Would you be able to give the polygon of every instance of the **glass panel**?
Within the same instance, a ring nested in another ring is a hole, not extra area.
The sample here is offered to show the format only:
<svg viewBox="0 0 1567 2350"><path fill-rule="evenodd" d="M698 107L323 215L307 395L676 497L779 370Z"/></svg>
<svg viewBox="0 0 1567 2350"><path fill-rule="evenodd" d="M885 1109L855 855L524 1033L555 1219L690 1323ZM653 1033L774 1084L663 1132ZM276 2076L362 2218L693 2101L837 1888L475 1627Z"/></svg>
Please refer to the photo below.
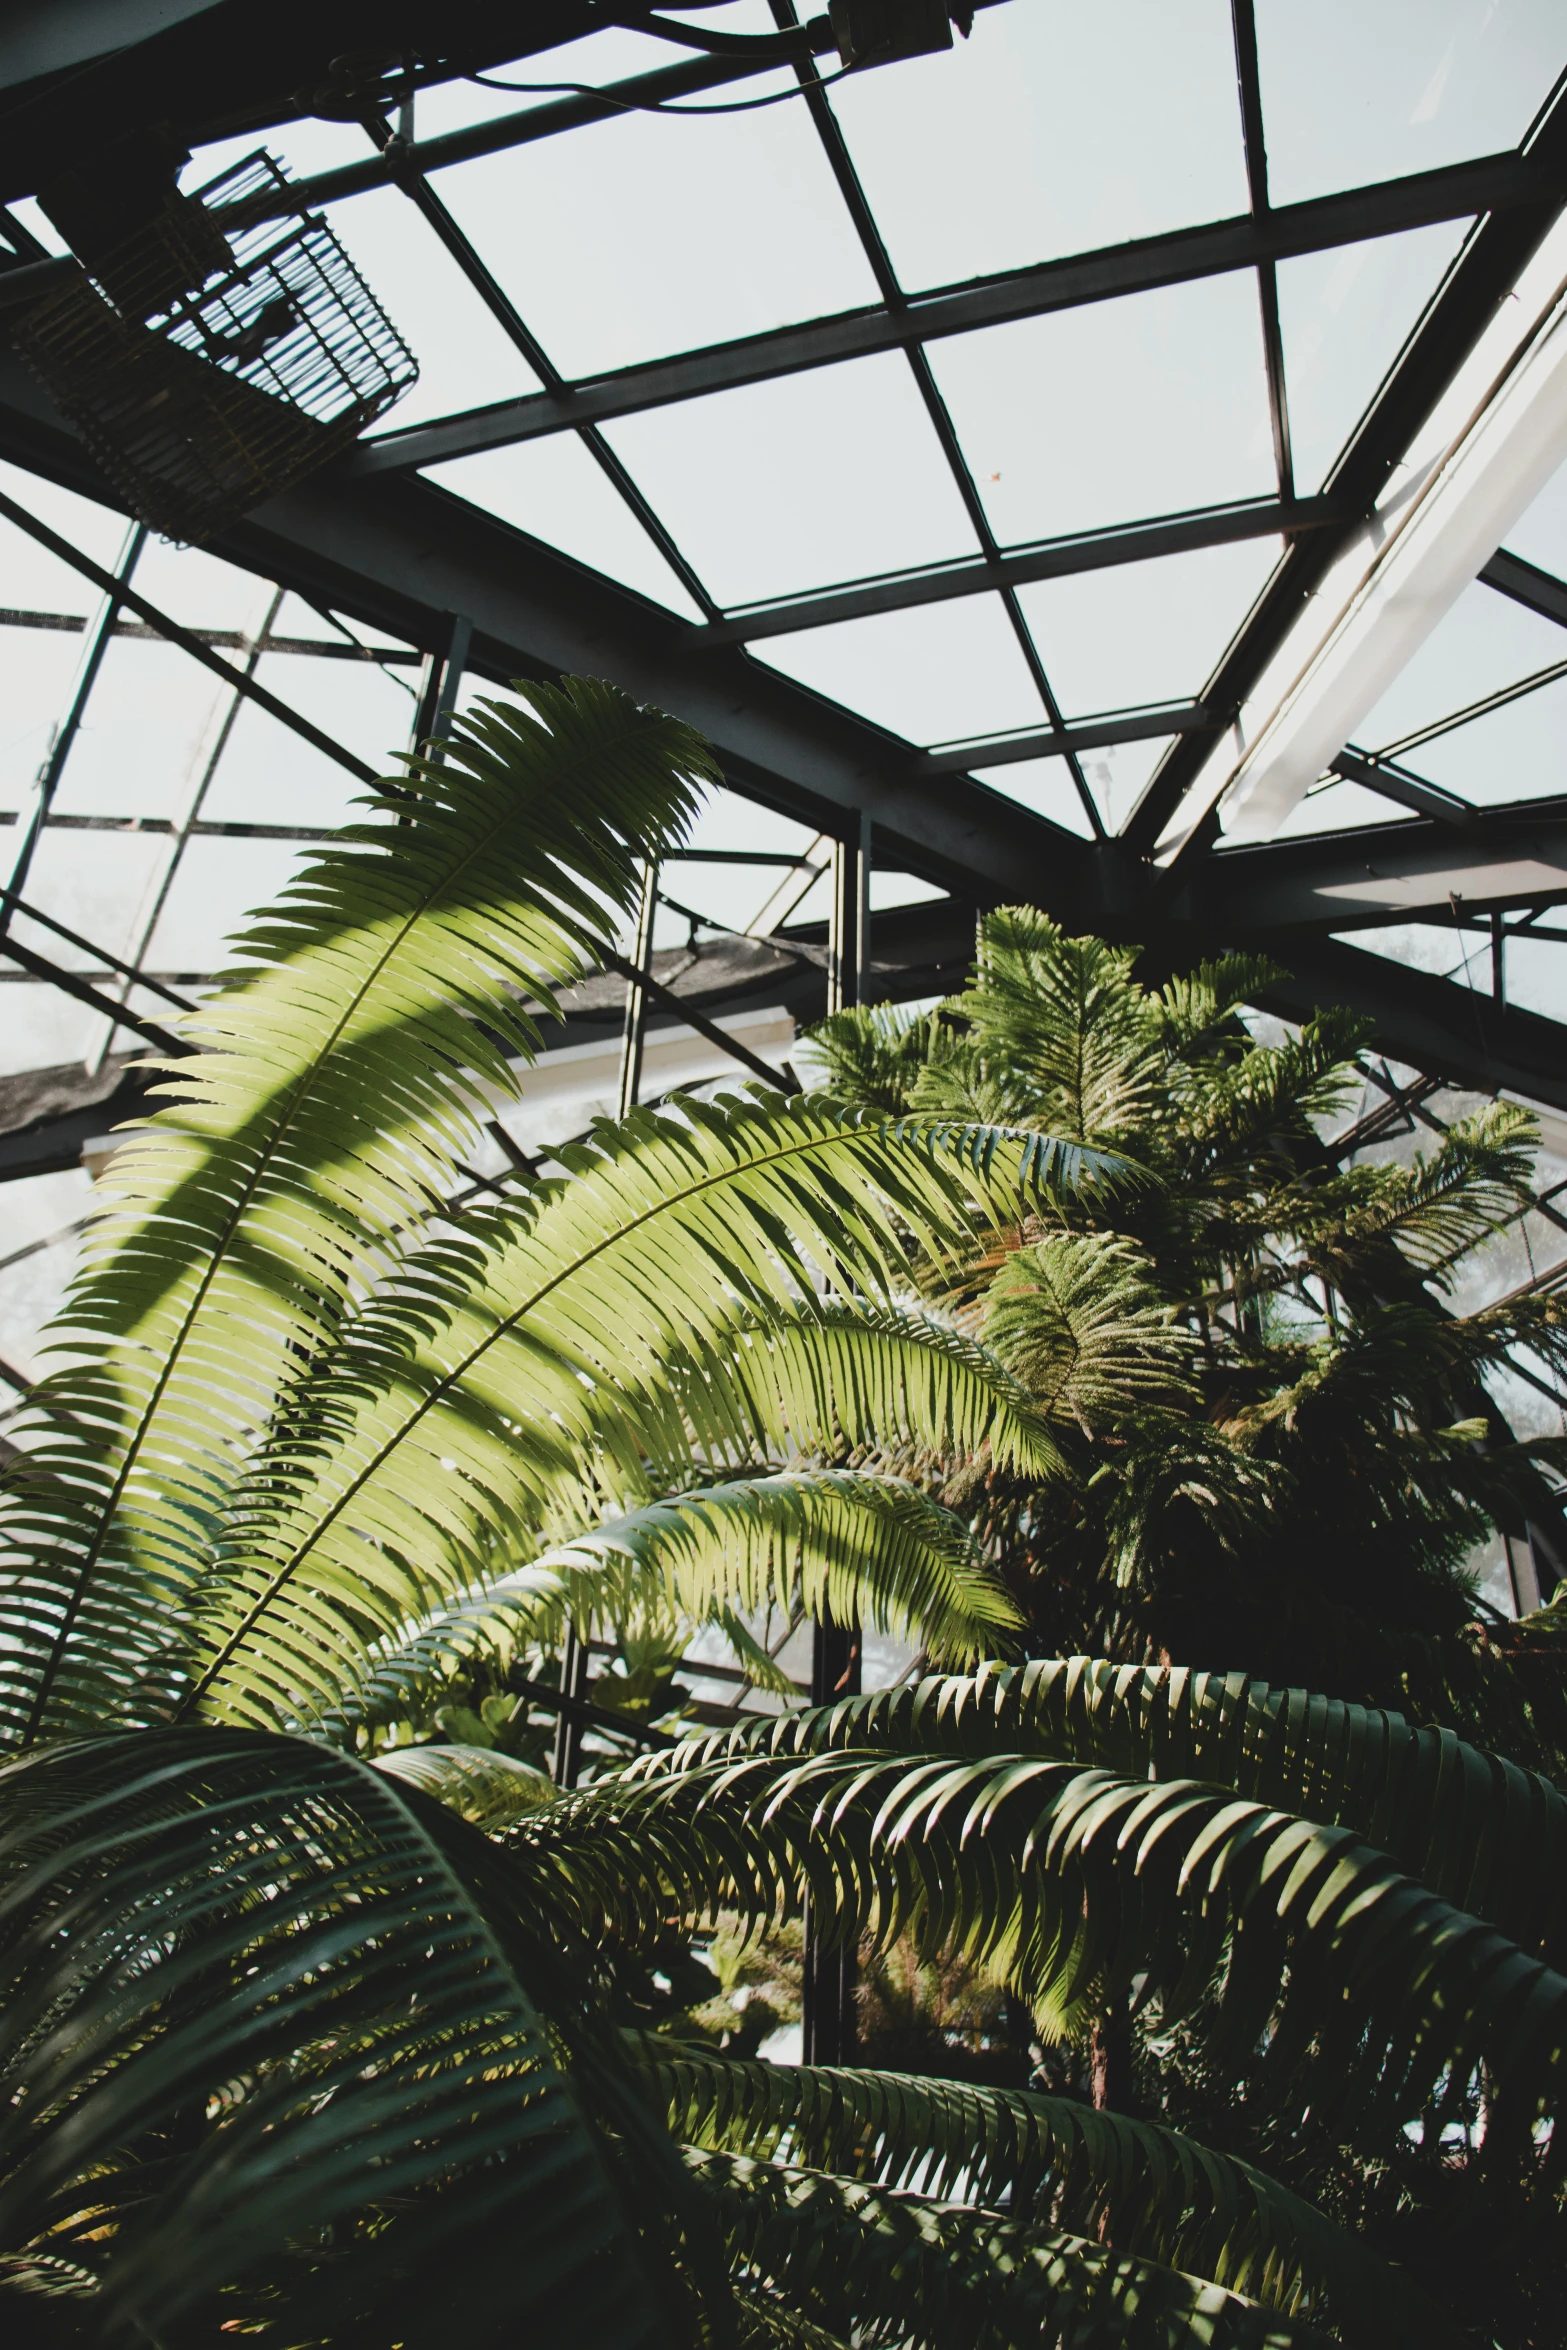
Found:
<svg viewBox="0 0 1567 2350"><path fill-rule="evenodd" d="M94 1205L91 1180L84 1168L77 1168L7 1183L4 1195L4 1238L0 1251L4 1256L60 1233L68 1235L51 1247L38 1249L0 1272L0 1359L24 1377L38 1377L50 1366L38 1360L38 1339L44 1324L63 1301L65 1286L76 1266L80 1243L69 1231ZM19 1401L14 1392L0 1381L0 1417Z"/></svg>
<svg viewBox="0 0 1567 2350"><path fill-rule="evenodd" d="M1017 594L1058 703L1069 716L1129 708L1158 702L1196 699L1279 558L1281 541L1246 541L1021 587Z"/></svg>
<svg viewBox="0 0 1567 2350"><path fill-rule="evenodd" d="M884 68L835 87L834 104L899 277L908 288L926 288L1245 211L1248 203L1226 0L1101 0L1089 9L1067 0L1029 0L1027 5L985 11L953 51Z"/></svg>
<svg viewBox="0 0 1567 2350"><path fill-rule="evenodd" d="M1559 942L1521 937L1508 937L1505 947L1506 990L1509 1001L1558 1021L1567 1022L1567 946ZM1558 908L1545 919L1561 926L1564 912Z"/></svg>
<svg viewBox="0 0 1567 2350"><path fill-rule="evenodd" d="M572 375L606 371L637 360L751 333L875 300L877 290L807 112L799 103L753 113L690 118L637 113L463 165L441 175L439 190L558 367ZM795 86L782 73L746 83L746 97Z"/></svg>
<svg viewBox="0 0 1567 2350"><path fill-rule="evenodd" d="M62 630L0 625L0 809L7 824L31 796L32 788L49 753L56 728L71 699L84 648L82 634ZM0 874L9 873L12 854L8 834L0 831ZM5 585L9 593L21 584L8 570Z"/></svg>
<svg viewBox="0 0 1567 2350"><path fill-rule="evenodd" d="M745 930L789 878L792 869L783 865L732 865L671 859L661 870L660 889L720 929ZM811 850L817 837L808 826L761 807L724 788L708 793L686 846L707 853L745 851L802 856ZM667 909L660 909L655 937L657 947L683 944L689 926ZM828 852L822 851L811 862L821 864ZM802 886L809 877L800 873Z"/></svg>
<svg viewBox="0 0 1567 2350"><path fill-rule="evenodd" d="M908 366L900 354L887 354L667 407L608 426L604 432L716 599L728 607L868 574L911 567L977 552L977 540Z"/></svg>
<svg viewBox="0 0 1567 2350"><path fill-rule="evenodd" d="M1314 785L1274 832L1276 838L1302 837L1407 819L1408 811L1357 784L1337 779Z"/></svg>
<svg viewBox="0 0 1567 2350"><path fill-rule="evenodd" d="M365 787L349 772L249 700L237 714L201 811L203 820L334 827L352 819ZM368 662L275 654L262 656L256 680L378 771L392 772L396 753L408 747L416 705L403 680L418 681L417 669L391 674Z"/></svg>
<svg viewBox="0 0 1567 2350"><path fill-rule="evenodd" d="M146 966L151 969L214 973L228 965L227 939L242 926L249 912L270 905L288 884L308 848L300 844L253 839L245 840L199 837L188 842L149 947Z"/></svg>
<svg viewBox="0 0 1567 2350"><path fill-rule="evenodd" d="M1559 626L1477 582L1467 588L1355 730L1353 739L1363 747L1382 750L1402 737L1562 658L1567 643ZM1422 773L1435 745L1422 747L1408 762Z"/></svg>
<svg viewBox="0 0 1567 2350"><path fill-rule="evenodd" d="M1117 299L945 340L930 347L930 358L999 541L1015 544L1273 492L1276 488L1256 286L1249 272Z"/></svg>
<svg viewBox="0 0 1567 2350"><path fill-rule="evenodd" d="M890 911L901 907L947 899L947 892L910 873L893 869L878 869L871 872L868 882L869 905L872 912Z"/></svg>
<svg viewBox="0 0 1567 2350"><path fill-rule="evenodd" d="M1272 202L1279 205L1511 148L1520 141L1567 59L1567 33L1557 0L1332 0L1257 0L1256 21Z"/></svg>
<svg viewBox="0 0 1567 2350"><path fill-rule="evenodd" d="M176 546L158 538L148 538L134 574L134 586L159 609L186 627L246 633L261 623L274 590L253 573L194 548ZM231 647L219 647L227 659L244 658Z"/></svg>
<svg viewBox="0 0 1567 2350"><path fill-rule="evenodd" d="M578 436L567 432L427 467L425 475L463 498L683 616L700 621L702 613Z"/></svg>
<svg viewBox="0 0 1567 2350"><path fill-rule="evenodd" d="M1519 522L1509 531L1505 542L1507 549L1560 579L1567 579L1567 464L1560 468Z"/></svg>
<svg viewBox="0 0 1567 2350"><path fill-rule="evenodd" d="M120 638L110 643L57 791L54 808L61 814L172 818L211 751L230 692L180 648L159 640Z"/></svg>
<svg viewBox="0 0 1567 2350"><path fill-rule="evenodd" d="M1046 718L1026 663L999 596L984 596L846 622L758 644L751 656L915 743L955 741L1045 724Z"/></svg>
<svg viewBox="0 0 1567 2350"><path fill-rule="evenodd" d="M27 891L28 902L116 955L124 955L131 938L136 911L167 842L156 835L52 829L43 833L33 859ZM106 1034L103 1017L52 987L0 994L6 1024L5 1065L12 1069L56 1065L94 1053ZM14 918L16 937L62 968L94 971L95 958L18 915Z"/></svg>
<svg viewBox="0 0 1567 2350"><path fill-rule="evenodd" d="M1302 495L1319 489L1466 236L1470 222L1443 223L1281 262L1277 274L1295 486Z"/></svg>
<svg viewBox="0 0 1567 2350"><path fill-rule="evenodd" d="M1051 757L971 770L977 779L1002 796L1014 801L1080 837L1093 838L1093 830L1067 763L1063 758Z"/></svg>
<svg viewBox="0 0 1567 2350"><path fill-rule="evenodd" d="M1567 679L1541 688L1502 709L1410 751L1407 763L1418 773L1481 805L1567 792ZM1559 657L1567 657L1567 636L1558 631Z"/></svg>
<svg viewBox="0 0 1567 2350"><path fill-rule="evenodd" d="M1078 755L1087 784L1093 794L1106 830L1114 834L1121 831L1141 798L1151 777L1170 746L1170 738L1097 748Z"/></svg>
<svg viewBox="0 0 1567 2350"><path fill-rule="evenodd" d="M1464 933L1449 926L1415 923L1362 928L1335 935L1341 942L1438 976L1455 978L1489 995L1489 941L1481 933Z"/></svg>

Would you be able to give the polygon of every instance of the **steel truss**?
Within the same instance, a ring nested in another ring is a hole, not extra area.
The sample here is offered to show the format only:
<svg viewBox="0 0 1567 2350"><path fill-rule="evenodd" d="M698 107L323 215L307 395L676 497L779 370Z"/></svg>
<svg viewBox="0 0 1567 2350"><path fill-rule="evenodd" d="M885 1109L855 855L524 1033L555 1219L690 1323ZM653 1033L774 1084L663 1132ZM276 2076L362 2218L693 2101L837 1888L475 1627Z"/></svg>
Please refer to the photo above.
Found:
<svg viewBox="0 0 1567 2350"><path fill-rule="evenodd" d="M238 527L212 551L397 644L368 654L343 628L342 657L408 662L415 647L452 686L454 626L468 633L456 665L494 682L588 670L687 716L713 739L732 789L843 841L868 835L872 858L942 887L943 901L876 918L868 958L870 992L909 994L949 968L978 908L1025 895L1070 926L1142 941L1154 967L1173 968L1230 943L1265 943L1292 975L1271 997L1281 1012L1332 999L1367 1013L1380 1051L1488 1091L1506 1085L1567 1108L1567 1028L1345 942L1343 934L1411 920L1531 922L1567 895L1567 801L1474 809L1397 759L1346 750L1336 766L1389 801L1387 824L1233 851L1200 832L1174 870L1157 876L1147 854L1206 752L1378 491L1567 194L1567 97L1559 90L1522 150L1285 207L1269 203L1250 7L1235 0L1236 53L1252 210L1248 215L910 297L899 286L804 48L793 66L880 290L875 305L577 382L560 375L442 205L431 176L468 157L600 120L607 106L694 92L760 69L739 59L689 58L596 100L574 98L413 144L372 116L364 161L297 187L301 204L387 183L404 189L546 386L540 393L383 436ZM1277 479L1275 496L1017 549L995 543L930 371L928 347L957 333L1245 268L1257 275ZM905 353L979 538L979 557L727 612L714 604L596 431L605 421L719 390L894 349ZM1024 583L1258 535L1284 537L1288 553L1200 700L1066 723L1015 600ZM744 644L840 620L978 593L1002 595L1039 690L1044 722L1022 733L933 749L907 744L749 659ZM1280 260L1448 219L1476 225L1320 497L1295 495L1273 273ZM9 150L7 194L26 194L35 125L90 124L111 78L122 110L141 73L184 108L180 129L192 141L287 118L281 63L312 49L311 10L283 10L276 42L260 60L216 38L232 9L156 12L165 31L147 36L148 12L122 0L125 36L111 60L84 58L30 81L0 58L0 121L14 101L31 127ZM704 620L688 624L421 478L418 467L565 428L579 432L694 593ZM112 493L16 359L0 358L0 457L113 505ZM172 640L354 773L364 766L254 678L260 648L178 628L125 584L118 600L135 619L110 622ZM1169 739L1170 749L1123 834L1107 838L1077 754L1138 739ZM1069 833L985 788L972 770L1058 755L1075 775L1094 838ZM1500 550L1482 576L1497 590L1567 627L1567 585ZM564 4L541 14L530 39L541 47L584 29L586 12ZM78 985L117 984L122 1015L132 989L110 956ZM794 990L803 1013L824 981L807 955ZM20 239L0 285L38 265ZM431 11L401 9L409 48ZM0 627L73 618L0 612ZM779 25L795 22L790 0L773 0ZM103 590L86 558L65 552Z"/></svg>

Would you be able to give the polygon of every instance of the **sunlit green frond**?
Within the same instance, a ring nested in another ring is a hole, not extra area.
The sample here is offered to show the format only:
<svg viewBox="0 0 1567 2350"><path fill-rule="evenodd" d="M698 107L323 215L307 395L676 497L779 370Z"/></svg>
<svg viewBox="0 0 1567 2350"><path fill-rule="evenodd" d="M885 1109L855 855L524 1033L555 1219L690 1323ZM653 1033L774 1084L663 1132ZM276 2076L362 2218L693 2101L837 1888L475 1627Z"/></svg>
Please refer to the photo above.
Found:
<svg viewBox="0 0 1567 2350"><path fill-rule="evenodd" d="M185 1023L199 1053L178 1063L146 1135L115 1156L112 1208L94 1226L63 1320L75 1359L34 1393L26 1459L15 1465L4 1534L25 1575L26 1599L7 1608L0 1645L0 1742L98 1727L132 1685L146 1706L180 1598L197 1578L235 1462L290 1381L331 1342L347 1303L384 1262L408 1221L448 1190L485 1089L513 1087L507 1055L530 1057L539 1035L526 1006L591 966L637 889L640 850L678 839L714 766L699 736L606 685L576 680L461 721L442 758L371 796L373 817L314 854L280 904L239 939L240 974Z"/></svg>
<svg viewBox="0 0 1567 2350"><path fill-rule="evenodd" d="M1299 2322L1264 2311L1210 2283L1045 2226L776 2164L693 2148L686 2159L710 2197L733 2254L744 2263L756 2288L772 2291L841 2338L879 2339L931 2350L973 2345L975 2350L1090 2350L1121 2344L1139 2350L1300 2350L1319 2338Z"/></svg>
<svg viewBox="0 0 1567 2350"><path fill-rule="evenodd" d="M473 1824L487 1829L502 1825L526 1811L538 1809L555 1800L556 1790L546 1773L494 1749L468 1744L404 1746L374 1756L374 1767L430 1796Z"/></svg>
<svg viewBox="0 0 1567 2350"><path fill-rule="evenodd" d="M1008 1119L1036 1118L1048 1130L1084 1142L1112 1144L1123 1139L1151 1113L1162 1093L1162 1060L1159 1009L1130 976L1139 950L1067 933L1037 908L1009 906L986 915L979 925L975 977L949 1008L965 1021L972 1047L1002 1095ZM918 1104L941 1097L927 1086L916 1093Z"/></svg>
<svg viewBox="0 0 1567 2350"><path fill-rule="evenodd" d="M823 1064L823 1089L851 1106L902 1116L912 1111L916 1089L928 1059L940 1054L942 1035L939 1016L914 1014L896 1005L854 1006L833 1013L810 1029L809 1042Z"/></svg>
<svg viewBox="0 0 1567 2350"><path fill-rule="evenodd" d="M852 1751L712 1763L681 1747L631 1765L612 1790L511 1831L582 1914L647 1920L671 1896L699 1912L714 1900L763 1916L808 1889L815 1909L847 1940L862 1932L883 1948L903 1932L986 1965L1031 1997L1158 1996L1168 2019L1201 2016L1208 2062L1230 2078L1263 2079L1276 2112L1309 2107L1316 2127L1385 2134L1456 2097L1478 2063L1493 2082L1484 2160L1495 2165L1519 2157L1539 2119L1555 2124L1567 2030L1567 1979L1409 1875L1351 1830L1251 1801L1199 1780L1128 1776L1015 1753L968 1760Z"/></svg>
<svg viewBox="0 0 1567 2350"><path fill-rule="evenodd" d="M936 1654L974 1656L1003 1642L1017 1622L1015 1607L984 1564L964 1523L904 1480L840 1470L800 1468L661 1497L544 1554L367 1657L358 1689L335 1709L334 1722L397 1720L427 1697L437 1682L479 1656L507 1666L519 1645L555 1642L568 1620L589 1633L608 1628L650 1605L671 1609L691 1623L718 1622L732 1641L748 1639L733 1610L820 1613L825 1602L838 1622L860 1621L913 1637ZM761 1686L768 1685L765 1661L755 1656Z"/></svg>
<svg viewBox="0 0 1567 2350"><path fill-rule="evenodd" d="M93 2279L97 2317L114 2338L204 2340L283 2284L290 2341L337 2334L426 2345L507 2340L519 2298L544 2326L611 2350L688 2338L669 2318L675 2281L643 2224L686 2192L650 2128L632 2163L616 2150L634 2103L595 2122L562 2058L578 2029L567 1972L507 1882L495 1848L385 1773L305 1743L198 1731L136 1734L50 1748L0 1770L0 2250L28 2261L72 2263Z"/></svg>
<svg viewBox="0 0 1567 2350"><path fill-rule="evenodd" d="M903 1420L976 1418L978 1393L1003 1439L1039 1458L1045 1449L1021 1396L1007 1415L1008 1376L953 1336L939 1361L927 1346L887 1347L914 1327L889 1301L903 1264L900 1225L932 1247L1050 1183L1084 1178L1105 1162L1039 1135L866 1118L821 1099L758 1097L636 1114L572 1156L571 1174L416 1258L346 1338L336 1365L304 1388L232 1502L224 1570L209 1582L193 1633L187 1711L286 1727L340 1707L373 1640L391 1641L487 1579L494 1524L529 1532L562 1517L582 1525L602 1493L646 1495L646 1460L693 1460L715 1425L749 1457L792 1452L862 1410L867 1356L878 1358L876 1398L899 1396L902 1367L920 1370L926 1389L901 1398ZM813 1284L824 1272L869 1294L893 1322L873 1341L863 1318L812 1304ZM846 1393L837 1386L839 1367L861 1377ZM769 1417L758 1443L755 1413L765 1398ZM980 1377L950 1378L958 1356ZM811 1413L783 1426L779 1411Z"/></svg>
<svg viewBox="0 0 1567 2350"><path fill-rule="evenodd" d="M1047 1757L1125 1776L1194 1780L1356 1833L1446 1899L1479 1914L1525 1948L1567 1960L1567 1800L1550 1781L1434 1727L1413 1728L1398 1715L1256 1681L1171 1667L1120 1666L1081 1657L983 1669L973 1677L935 1676L810 1712L755 1733L778 1753L867 1749L973 1758L1004 1751ZM739 1741L715 1736L697 1750L711 1760L740 1750Z"/></svg>
<svg viewBox="0 0 1567 2350"><path fill-rule="evenodd" d="M1410 1165L1359 1165L1313 1196L1303 1195L1295 1223L1308 1256L1333 1272L1354 1264L1354 1254L1377 1242L1391 1242L1409 1265L1441 1286L1446 1265L1518 1210L1528 1184L1538 1137L1537 1121L1521 1105L1501 1099L1454 1123L1433 1153L1417 1155Z"/></svg>
<svg viewBox="0 0 1567 2350"><path fill-rule="evenodd" d="M766 2064L647 2037L634 2048L667 2097L670 2128L686 2141L726 2152L841 2172L881 2187L1033 2214L1124 2252L1160 2260L1293 2315L1338 2320L1351 2339L1425 2345L1446 2331L1440 2316L1405 2276L1299 2196L1255 2168L1173 2131L1059 2097L894 2072Z"/></svg>
<svg viewBox="0 0 1567 2350"><path fill-rule="evenodd" d="M1059 1233L1021 1248L1005 1259L990 1286L984 1321L985 1339L1021 1380L1047 1418L1076 1425L1089 1437L1100 1433L1137 1404L1189 1395L1195 1340L1155 1285L1145 1255L1135 1244L1112 1235Z"/></svg>
<svg viewBox="0 0 1567 2350"><path fill-rule="evenodd" d="M1171 977L1157 992L1166 1043L1182 1055L1211 1042L1215 1031L1232 1020L1239 1007L1257 1000L1284 975L1278 965L1265 955L1231 952L1203 961L1188 972Z"/></svg>

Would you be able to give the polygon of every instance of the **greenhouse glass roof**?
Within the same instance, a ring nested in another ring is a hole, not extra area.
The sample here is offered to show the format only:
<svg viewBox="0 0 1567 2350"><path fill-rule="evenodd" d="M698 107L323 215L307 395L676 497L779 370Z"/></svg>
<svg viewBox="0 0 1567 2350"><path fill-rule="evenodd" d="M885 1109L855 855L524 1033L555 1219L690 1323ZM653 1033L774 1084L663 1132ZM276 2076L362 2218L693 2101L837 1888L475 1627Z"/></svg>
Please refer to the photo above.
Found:
<svg viewBox="0 0 1567 2350"><path fill-rule="evenodd" d="M1168 968L1225 944L1266 944L1286 971L1267 1009L1357 1003L1393 1067L1567 1109L1567 469L1567 371L1549 337L1567 280L1567 20L1549 0L1004 0L947 48L845 73L825 17L800 28L789 0L651 12L574 0L501 14L483 3L279 6L262 40L229 0L117 0L96 9L19 5L0 29L0 300L66 250L41 191L52 168L156 120L188 148L187 191L264 146L289 168L295 209L325 217L419 362L418 382L353 449L197 549L140 528L20 357L0 352L0 879L10 872L0 1076L14 1080L0 1173L63 1182L162 1008L211 982L229 935L433 713L517 676L593 670L703 726L727 772L686 861L662 874L655 954L709 954L699 1000L720 1020L770 1002L819 1011L835 846L868 866L864 985L885 997L935 996L963 964L976 908L1017 896L1143 945ZM1383 559L1420 501L1417 578L1448 585L1412 620ZM583 1006L588 1044L619 1016ZM64 1195L37 1193L41 1233Z"/></svg>

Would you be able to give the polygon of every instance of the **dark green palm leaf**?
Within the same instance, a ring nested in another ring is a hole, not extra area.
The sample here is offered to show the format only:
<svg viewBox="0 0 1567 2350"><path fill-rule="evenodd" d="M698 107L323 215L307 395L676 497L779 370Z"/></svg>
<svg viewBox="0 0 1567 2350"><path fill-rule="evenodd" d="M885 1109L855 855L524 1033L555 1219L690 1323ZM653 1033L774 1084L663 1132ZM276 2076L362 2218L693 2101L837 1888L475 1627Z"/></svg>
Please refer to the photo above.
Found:
<svg viewBox="0 0 1567 2350"><path fill-rule="evenodd" d="M1336 2320L1351 2339L1415 2345L1433 2342L1447 2331L1438 2311L1396 2270L1311 2204L1254 2167L1175 2132L1064 2098L885 2071L778 2066L695 2049L650 2035L636 2042L636 2053L661 2084L674 2133L703 2147L841 2172L879 2186L1028 2213L1131 2254L1168 2263L1292 2315Z"/></svg>
<svg viewBox="0 0 1567 2350"><path fill-rule="evenodd" d="M530 1941L494 1850L456 1819L367 1765L300 1742L198 1731L132 1734L46 1750L0 1771L0 2251L87 2272L104 2323L154 2337L205 2310L215 2325L222 2291L288 2280L290 2338L312 2339L335 2322L371 2323L377 2340L507 2339L518 2301L574 2342L653 2346L685 2332L670 2316L675 2282L641 2224L670 2210L649 2130L633 2167L615 2147L633 2103L594 2121L562 2054L580 2027L566 1971L542 1935Z"/></svg>
<svg viewBox="0 0 1567 2350"><path fill-rule="evenodd" d="M513 1089L507 1054L531 1058L539 1034L525 1004L591 967L638 885L638 843L656 851L679 837L714 766L699 736L605 685L576 680L460 723L438 766L420 765L370 801L377 818L315 853L279 907L238 941L246 961L234 983L187 1022L198 1056L181 1062L147 1135L115 1159L115 1203L92 1232L67 1312L75 1361L37 1390L27 1459L15 1465L5 1537L25 1569L27 1601L8 1608L0 1650L0 1743L92 1729L150 1671L184 1593L199 1576L234 1465L288 1383L331 1342L351 1297L383 1263L411 1218L448 1191L485 1088Z"/></svg>
<svg viewBox="0 0 1567 2350"><path fill-rule="evenodd" d="M938 2350L1103 2350L1107 2344L1142 2350L1299 2350L1322 2337L1213 2285L1058 2230L1028 2225L995 2212L966 2209L805 2170L694 2149L687 2158L711 2198L732 2251L749 2269L755 2288L772 2291L841 2338Z"/></svg>

